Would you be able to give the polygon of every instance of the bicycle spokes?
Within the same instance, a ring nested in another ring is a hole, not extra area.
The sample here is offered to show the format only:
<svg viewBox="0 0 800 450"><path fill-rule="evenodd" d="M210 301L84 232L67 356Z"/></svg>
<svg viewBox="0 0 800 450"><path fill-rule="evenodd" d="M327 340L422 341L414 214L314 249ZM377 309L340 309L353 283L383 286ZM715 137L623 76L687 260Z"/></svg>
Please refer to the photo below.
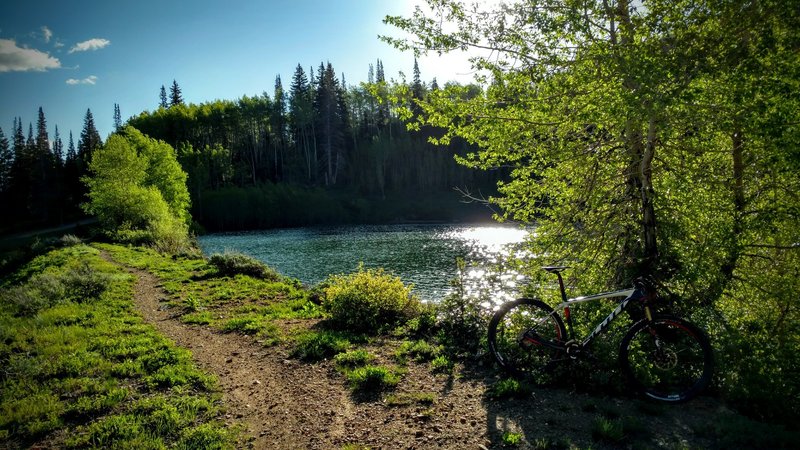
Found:
<svg viewBox="0 0 800 450"><path fill-rule="evenodd" d="M704 336L697 330L686 322L679 319L660 319L631 330L623 341L622 362L631 378L651 397L662 400L675 401L685 400L694 395L708 383L710 377L711 363L710 348Z"/></svg>

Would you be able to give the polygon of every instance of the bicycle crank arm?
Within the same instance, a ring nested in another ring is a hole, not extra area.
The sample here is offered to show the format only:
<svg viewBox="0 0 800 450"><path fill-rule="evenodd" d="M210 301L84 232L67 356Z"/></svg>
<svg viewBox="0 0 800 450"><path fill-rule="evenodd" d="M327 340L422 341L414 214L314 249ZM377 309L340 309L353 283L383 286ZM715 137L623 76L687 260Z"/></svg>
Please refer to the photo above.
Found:
<svg viewBox="0 0 800 450"><path fill-rule="evenodd" d="M519 342L523 346L539 346L548 348L560 351L565 351L566 347L560 343L551 341L540 336L536 332L532 330L528 330L520 334Z"/></svg>

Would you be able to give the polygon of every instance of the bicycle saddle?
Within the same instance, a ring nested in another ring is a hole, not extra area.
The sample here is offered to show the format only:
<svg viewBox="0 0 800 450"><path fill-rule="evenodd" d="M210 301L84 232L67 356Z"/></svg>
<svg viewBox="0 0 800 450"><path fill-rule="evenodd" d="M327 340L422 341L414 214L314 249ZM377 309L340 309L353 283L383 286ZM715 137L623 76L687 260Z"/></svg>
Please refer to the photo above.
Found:
<svg viewBox="0 0 800 450"><path fill-rule="evenodd" d="M545 266L541 268L550 273L557 273L561 272L566 269L571 268L568 266Z"/></svg>

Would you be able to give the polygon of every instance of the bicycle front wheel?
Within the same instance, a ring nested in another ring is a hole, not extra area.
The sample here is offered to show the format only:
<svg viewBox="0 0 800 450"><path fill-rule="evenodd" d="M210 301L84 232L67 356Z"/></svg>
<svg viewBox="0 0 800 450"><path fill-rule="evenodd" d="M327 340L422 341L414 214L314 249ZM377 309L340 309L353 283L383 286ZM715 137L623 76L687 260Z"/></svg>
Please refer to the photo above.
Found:
<svg viewBox="0 0 800 450"><path fill-rule="evenodd" d="M550 306L539 300L522 298L502 305L489 322L488 337L490 350L501 367L513 375L525 375L548 367L554 357L562 352L552 347L563 342L566 332L563 322Z"/></svg>
<svg viewBox="0 0 800 450"><path fill-rule="evenodd" d="M652 399L669 402L677 402L686 401L698 395L710 382L713 371L713 355L710 343L703 331L686 320L668 316L657 316L650 321L642 320L632 326L622 341L619 356L622 369L637 389Z"/></svg>

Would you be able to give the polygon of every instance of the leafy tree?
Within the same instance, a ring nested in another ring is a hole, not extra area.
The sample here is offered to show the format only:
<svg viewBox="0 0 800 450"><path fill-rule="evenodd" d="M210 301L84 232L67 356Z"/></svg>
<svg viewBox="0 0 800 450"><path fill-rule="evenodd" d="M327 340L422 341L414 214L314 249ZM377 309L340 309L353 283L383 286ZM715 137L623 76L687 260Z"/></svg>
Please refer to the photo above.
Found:
<svg viewBox="0 0 800 450"><path fill-rule="evenodd" d="M175 106L183 103L183 99L181 90L176 80L173 80L173 84L171 85L170 92L170 107Z"/></svg>
<svg viewBox="0 0 800 450"><path fill-rule="evenodd" d="M795 50L800 39L800 18L796 4L773 1L590 1L548 0L535 7L528 2L511 2L492 8L446 0L430 0L410 18L388 17L386 21L412 34L413 39L384 38L403 49L444 52L469 48L491 50L491 55L471 58L481 90L470 94L464 86L447 86L428 95L420 122L446 129L439 144L461 137L482 149L459 160L473 168L512 167L512 180L500 185L501 196L491 199L504 209L503 217L538 224L529 267L561 261L577 267L578 288L590 289L626 285L637 275L652 274L664 283L665 293L684 300L678 306L695 315L722 341L726 352L722 390L746 404L761 406L758 413L797 418L800 410L781 399L799 395L800 385L782 375L799 367L800 329L785 324L798 322L800 230L798 156L800 101L796 95L800 57ZM753 348L768 349L764 355L751 359Z"/></svg>
<svg viewBox="0 0 800 450"><path fill-rule="evenodd" d="M110 137L108 142L94 153L89 167L91 175L83 179L89 189L89 200L84 209L98 218L103 229L111 237L122 241L147 242L164 251L176 251L186 247L188 240L189 196L186 186L186 175L177 161L174 149L163 142L150 139L132 127L126 127Z"/></svg>

